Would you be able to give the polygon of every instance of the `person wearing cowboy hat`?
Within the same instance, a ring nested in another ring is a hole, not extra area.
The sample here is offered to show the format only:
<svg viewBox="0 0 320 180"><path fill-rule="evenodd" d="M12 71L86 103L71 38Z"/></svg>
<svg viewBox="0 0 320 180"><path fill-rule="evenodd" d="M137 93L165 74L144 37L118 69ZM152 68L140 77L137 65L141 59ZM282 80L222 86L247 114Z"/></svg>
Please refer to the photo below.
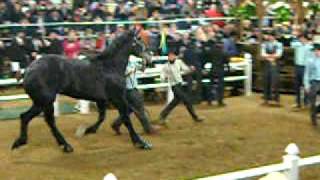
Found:
<svg viewBox="0 0 320 180"><path fill-rule="evenodd" d="M266 40L261 46L261 55L265 63L264 64L264 101L263 105L269 105L269 101L273 100L275 101L277 106L280 106L280 96L279 89L280 73L280 69L279 60L283 53L283 47L282 43L278 42L275 37L275 33L271 31L267 33Z"/></svg>
<svg viewBox="0 0 320 180"><path fill-rule="evenodd" d="M305 73L304 78L304 86L309 95L310 107L310 113L312 124L312 125L317 126L317 109L316 102L317 94L320 90L320 43L315 43L313 48L313 52L309 57L308 61L306 65Z"/></svg>
<svg viewBox="0 0 320 180"><path fill-rule="evenodd" d="M310 54L312 47L312 43L311 43L307 34L301 34L291 42L291 46L294 50L294 55L295 75L295 83L296 99L296 103L294 107L294 108L299 109L301 108L301 88L303 87L303 83L306 60ZM306 107L307 103L307 97L305 94L304 99L304 104Z"/></svg>

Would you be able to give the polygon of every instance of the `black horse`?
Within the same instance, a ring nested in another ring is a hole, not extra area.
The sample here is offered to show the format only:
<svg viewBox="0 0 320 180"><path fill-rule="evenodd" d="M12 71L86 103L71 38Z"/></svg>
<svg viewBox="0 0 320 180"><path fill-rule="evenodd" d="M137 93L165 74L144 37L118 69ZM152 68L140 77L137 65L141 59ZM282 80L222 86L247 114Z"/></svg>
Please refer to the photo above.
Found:
<svg viewBox="0 0 320 180"><path fill-rule="evenodd" d="M139 34L134 30L130 30L118 36L111 45L107 47L105 51L93 57L89 63L77 60L69 61L63 56L53 55L46 55L30 64L25 73L24 82L24 89L33 101L32 107L26 112L21 114L21 124L20 135L13 144L12 149L15 149L23 145L27 144L27 135L28 125L33 118L43 112L44 118L57 142L59 146L62 146L64 152L73 152L72 146L66 141L61 133L56 126L54 115L54 109L53 104L56 98L57 94L63 94L74 98L78 98L96 102L98 109L99 115L97 123L87 129L85 133L87 134L96 132L99 126L104 120L106 113L107 104L112 103L118 110L129 132L132 141L135 146L144 149L151 149L152 145L144 141L140 137L135 131L127 114L128 108L128 104L125 98L125 71L128 61L129 55L131 54L148 59L149 57L144 44L140 39Z"/></svg>

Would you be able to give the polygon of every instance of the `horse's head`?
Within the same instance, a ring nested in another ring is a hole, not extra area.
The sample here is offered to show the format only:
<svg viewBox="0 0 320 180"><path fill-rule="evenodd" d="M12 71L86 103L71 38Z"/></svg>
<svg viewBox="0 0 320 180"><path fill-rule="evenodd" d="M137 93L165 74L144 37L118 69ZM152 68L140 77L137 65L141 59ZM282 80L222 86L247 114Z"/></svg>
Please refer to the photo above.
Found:
<svg viewBox="0 0 320 180"><path fill-rule="evenodd" d="M130 33L133 37L131 43L131 51L130 53L138 57L140 57L143 59L144 63L144 64L152 62L151 61L152 54L150 50L148 50L147 45L147 36L145 32L144 34L142 30L138 30L134 29L135 30L130 30Z"/></svg>

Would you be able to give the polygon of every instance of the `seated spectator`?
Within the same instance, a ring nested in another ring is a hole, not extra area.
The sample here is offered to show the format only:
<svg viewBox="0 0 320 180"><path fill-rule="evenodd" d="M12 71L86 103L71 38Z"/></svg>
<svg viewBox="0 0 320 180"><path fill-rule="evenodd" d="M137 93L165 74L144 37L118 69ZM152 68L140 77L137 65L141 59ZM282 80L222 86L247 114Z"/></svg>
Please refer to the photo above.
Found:
<svg viewBox="0 0 320 180"><path fill-rule="evenodd" d="M49 39L46 41L48 41L46 53L49 54L53 54L62 55L64 51L62 42L59 37L58 33L54 31L53 31L49 33Z"/></svg>
<svg viewBox="0 0 320 180"><path fill-rule="evenodd" d="M26 67L30 62L30 56L33 52L34 54L34 48L31 40L27 38L25 32L23 31L19 31L15 37L13 39L8 51L8 55L10 60L11 60L12 70L12 72L16 74L16 75L20 74L20 70Z"/></svg>
<svg viewBox="0 0 320 180"><path fill-rule="evenodd" d="M218 11L217 6L213 4L214 5L211 5L210 9L205 11L204 14L207 16L205 17L213 18L217 18L225 16L220 12ZM215 21L212 23L219 25L221 27L223 27L225 25L224 21Z"/></svg>
<svg viewBox="0 0 320 180"><path fill-rule="evenodd" d="M6 55L5 47L3 41L0 41L0 78L2 78L4 73L4 59Z"/></svg>
<svg viewBox="0 0 320 180"><path fill-rule="evenodd" d="M239 55L239 51L236 45L236 35L235 33L231 33L229 34L225 34L225 36L223 40L223 51L228 57L237 56Z"/></svg>
<svg viewBox="0 0 320 180"><path fill-rule="evenodd" d="M81 48L81 44L77 34L74 30L70 30L72 31L69 31L67 39L64 41L63 46L65 55L67 56L69 60L77 59L80 53Z"/></svg>
<svg viewBox="0 0 320 180"><path fill-rule="evenodd" d="M106 35L102 32L100 32L98 38L96 40L95 47L97 52L101 52L105 49L107 44L107 40Z"/></svg>

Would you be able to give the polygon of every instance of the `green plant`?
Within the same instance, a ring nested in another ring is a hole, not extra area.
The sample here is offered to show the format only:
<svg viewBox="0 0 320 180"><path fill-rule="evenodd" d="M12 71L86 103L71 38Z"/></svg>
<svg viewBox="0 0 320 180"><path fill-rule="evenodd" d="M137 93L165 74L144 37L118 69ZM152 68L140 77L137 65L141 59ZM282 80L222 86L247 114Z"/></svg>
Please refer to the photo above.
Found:
<svg viewBox="0 0 320 180"><path fill-rule="evenodd" d="M235 17L237 17L243 19L249 19L255 16L256 16L256 4L252 3L247 3L238 7L233 7L231 10L230 14Z"/></svg>
<svg viewBox="0 0 320 180"><path fill-rule="evenodd" d="M308 9L309 9L315 14L319 12L320 12L320 3L310 3L309 7L308 5Z"/></svg>
<svg viewBox="0 0 320 180"><path fill-rule="evenodd" d="M276 9L274 11L275 20L278 22L285 22L290 20L291 18L292 20L292 16L293 16L290 9L284 6L280 6L282 7L279 7Z"/></svg>

